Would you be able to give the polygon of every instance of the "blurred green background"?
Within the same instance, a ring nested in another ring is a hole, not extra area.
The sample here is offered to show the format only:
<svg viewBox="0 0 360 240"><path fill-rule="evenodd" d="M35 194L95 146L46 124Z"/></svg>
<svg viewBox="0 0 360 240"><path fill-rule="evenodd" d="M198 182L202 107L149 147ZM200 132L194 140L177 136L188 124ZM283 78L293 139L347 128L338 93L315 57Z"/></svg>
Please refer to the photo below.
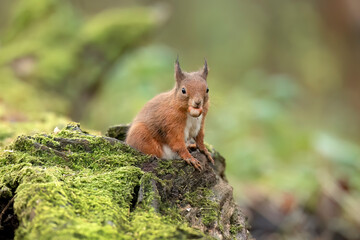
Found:
<svg viewBox="0 0 360 240"><path fill-rule="evenodd" d="M253 236L259 239L360 239L360 47L360 2L356 0L331 1L321 0L274 0L270 1L230 0L221 2L212 0L185 1L45 0L0 0L0 147L6 147L18 134L52 131L71 120L80 122L82 127L104 132L111 125L130 122L145 103L155 95L174 86L173 66L177 53L184 71L199 70L206 56L210 67L209 82L211 107L206 122L206 141L213 145L227 160L227 176L234 189L234 194L239 204L249 218Z"/></svg>

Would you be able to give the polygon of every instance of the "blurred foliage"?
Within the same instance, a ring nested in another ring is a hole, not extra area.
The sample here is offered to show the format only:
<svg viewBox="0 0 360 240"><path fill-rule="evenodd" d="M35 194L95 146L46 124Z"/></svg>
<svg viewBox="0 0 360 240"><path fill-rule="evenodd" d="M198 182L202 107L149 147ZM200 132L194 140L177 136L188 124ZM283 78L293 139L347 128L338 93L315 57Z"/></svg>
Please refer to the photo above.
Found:
<svg viewBox="0 0 360 240"><path fill-rule="evenodd" d="M348 95L351 88L346 81L348 71L338 53L338 45L348 46L325 22L322 1L292 1L280 0L268 1L232 0L220 3L216 1L172 1L168 2L154 1L125 2L123 7L116 1L106 1L100 5L94 1L18 0L1 31L0 60L0 140L7 143L16 135L31 128L31 121L41 119L39 112L51 111L81 122L85 126L104 131L109 125L130 122L143 105L155 95L174 86L173 64L176 54L180 53L180 63L185 71L192 71L201 66L205 54L210 66L209 82L211 105L206 124L206 140L227 158L227 174L241 205L248 210L254 233L260 239L310 239L317 236L322 239L357 239L360 220L357 214L360 210L357 203L360 199L360 177L359 112ZM160 30L155 31L167 15L171 15ZM48 130L56 126L55 120L51 126L33 130ZM162 3L161 7L147 7L154 2ZM272 226L268 232L258 232L267 226ZM260 227L256 221L263 218L265 222ZM30 121L28 128L21 124Z"/></svg>
<svg viewBox="0 0 360 240"><path fill-rule="evenodd" d="M89 19L84 19L68 1L47 0L37 1L19 1L15 7L10 22L3 35L0 62L0 69L1 75L10 75L2 78L10 84L23 85L27 84L31 85L41 93L50 94L55 98L45 98L51 103L51 109L47 106L42 109L42 104L36 105L36 110L50 110L70 115L75 118L81 117L82 107L79 107L90 98L103 81L103 76L116 60L127 50L132 48L142 42L145 36L158 25L160 19L153 9L143 7L122 9L112 9L101 13ZM29 110L18 105L8 97L6 101L23 110ZM52 104L52 100L56 100L60 98L63 106ZM18 89L10 85L6 88ZM18 94L27 94L25 90Z"/></svg>
<svg viewBox="0 0 360 240"><path fill-rule="evenodd" d="M97 128L101 128L104 132L109 125L120 123L129 123L145 103L161 91L166 91L174 85L172 78L173 74L172 67L174 53L164 46L152 46L140 48L131 54L126 56L115 63L115 67L105 76L106 80L103 86L97 95L92 100L84 111L86 116L86 122L90 127Z"/></svg>

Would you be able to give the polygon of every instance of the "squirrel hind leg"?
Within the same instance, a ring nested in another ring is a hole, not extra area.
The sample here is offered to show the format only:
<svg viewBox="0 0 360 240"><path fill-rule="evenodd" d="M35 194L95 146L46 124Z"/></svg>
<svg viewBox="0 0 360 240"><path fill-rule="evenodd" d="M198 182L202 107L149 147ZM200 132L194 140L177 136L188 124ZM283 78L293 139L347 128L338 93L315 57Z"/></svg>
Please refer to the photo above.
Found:
<svg viewBox="0 0 360 240"><path fill-rule="evenodd" d="M132 147L145 154L147 154L155 156L159 158L163 157L163 151L162 146L159 142L154 139L149 131L146 126L142 123L136 123L131 126L131 127L128 132L125 142Z"/></svg>

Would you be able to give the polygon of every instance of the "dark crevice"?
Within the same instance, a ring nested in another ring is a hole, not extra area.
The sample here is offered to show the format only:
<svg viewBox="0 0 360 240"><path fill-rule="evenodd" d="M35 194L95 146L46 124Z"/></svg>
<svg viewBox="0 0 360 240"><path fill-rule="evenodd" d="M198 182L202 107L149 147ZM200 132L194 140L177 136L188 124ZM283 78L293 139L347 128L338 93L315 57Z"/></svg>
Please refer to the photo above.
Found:
<svg viewBox="0 0 360 240"><path fill-rule="evenodd" d="M135 210L138 199L140 187L140 185L136 185L134 188L133 195L132 193L132 198L130 208L130 212L131 212Z"/></svg>
<svg viewBox="0 0 360 240"><path fill-rule="evenodd" d="M13 203L14 205L14 197L6 197L4 198L0 198L0 236L1 240L10 240L14 239L15 234L15 230L19 227L19 222L17 216L14 212Z"/></svg>

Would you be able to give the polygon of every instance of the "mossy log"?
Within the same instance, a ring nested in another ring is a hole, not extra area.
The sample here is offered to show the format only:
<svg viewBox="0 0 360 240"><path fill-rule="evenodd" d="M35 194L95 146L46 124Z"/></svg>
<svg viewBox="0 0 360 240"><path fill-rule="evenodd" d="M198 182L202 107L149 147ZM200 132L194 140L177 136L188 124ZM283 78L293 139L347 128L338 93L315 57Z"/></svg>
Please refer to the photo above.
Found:
<svg viewBox="0 0 360 240"><path fill-rule="evenodd" d="M248 239L249 234L244 217L234 202L231 189L224 176L225 160L219 153L210 148L216 166L211 166L200 152L195 150L191 153L203 163L204 170L199 172L181 160L169 160L159 159L141 154L122 142L123 135L116 136L111 133L120 131L108 131L108 137L91 135L81 130L78 124L71 124L59 132L47 135L21 136L0 155L0 235L8 239L91 239ZM125 130L127 126L119 126Z"/></svg>

